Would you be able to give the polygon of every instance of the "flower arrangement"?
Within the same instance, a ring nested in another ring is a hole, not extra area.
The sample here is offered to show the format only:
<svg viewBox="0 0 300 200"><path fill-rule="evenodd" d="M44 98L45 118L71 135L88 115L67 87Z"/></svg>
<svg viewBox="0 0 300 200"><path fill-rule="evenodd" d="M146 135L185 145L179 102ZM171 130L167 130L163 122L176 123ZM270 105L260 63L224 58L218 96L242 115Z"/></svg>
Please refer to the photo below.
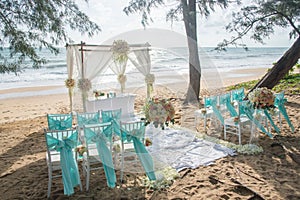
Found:
<svg viewBox="0 0 300 200"><path fill-rule="evenodd" d="M83 91L89 91L91 88L91 81L88 79L79 79L78 82L78 88Z"/></svg>
<svg viewBox="0 0 300 200"><path fill-rule="evenodd" d="M127 42L123 40L115 40L113 43L111 50L112 50L113 54L113 56L114 60L120 63L122 63L126 61L127 61L128 57L129 50L129 46Z"/></svg>
<svg viewBox="0 0 300 200"><path fill-rule="evenodd" d="M75 85L75 80L71 78L69 78L65 80L65 86L68 88L73 88Z"/></svg>
<svg viewBox="0 0 300 200"><path fill-rule="evenodd" d="M81 145L80 145L75 148L75 152L76 152L80 155L78 156L83 156L83 155L87 150L85 146Z"/></svg>
<svg viewBox="0 0 300 200"><path fill-rule="evenodd" d="M156 128L159 126L163 129L164 129L164 125L168 126L170 122L171 122L173 125L175 121L174 120L175 110L173 106L170 101L157 97L153 97L155 98L152 98L146 103L144 108L146 120L146 125L150 124L152 122Z"/></svg>
<svg viewBox="0 0 300 200"><path fill-rule="evenodd" d="M151 146L152 144L152 142L150 138L146 138L145 141L145 146Z"/></svg>
<svg viewBox="0 0 300 200"><path fill-rule="evenodd" d="M97 90L94 90L93 93L96 99L97 99L101 96L105 96L105 93L102 92Z"/></svg>
<svg viewBox="0 0 300 200"><path fill-rule="evenodd" d="M271 90L266 88L267 87L263 87L261 88L257 88L253 90L253 91L248 94L248 98L251 103L253 104L254 108L259 109L267 109L274 108L274 103L275 97L272 91Z"/></svg>

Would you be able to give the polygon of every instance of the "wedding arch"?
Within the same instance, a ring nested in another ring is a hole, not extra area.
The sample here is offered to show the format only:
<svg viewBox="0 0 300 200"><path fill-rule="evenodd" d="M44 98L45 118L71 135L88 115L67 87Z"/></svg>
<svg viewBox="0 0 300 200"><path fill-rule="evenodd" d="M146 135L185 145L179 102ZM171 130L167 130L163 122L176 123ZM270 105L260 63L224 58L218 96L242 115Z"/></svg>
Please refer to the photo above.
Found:
<svg viewBox="0 0 300 200"><path fill-rule="evenodd" d="M92 88L91 81L99 75L104 73L109 67L116 75L121 87L121 93L123 93L126 82L126 75L125 73L128 60L135 66L140 73L144 75L147 91L147 97L150 97L153 89L154 76L151 72L150 46L148 43L142 44L127 44L127 42L123 40L115 40L112 45L89 45L82 42L79 44L66 44L67 66L68 78L65 83L69 90L70 106L70 110L73 111L73 105L72 101L73 97L73 90L76 86L81 91L84 111L86 111L86 106L87 94Z"/></svg>

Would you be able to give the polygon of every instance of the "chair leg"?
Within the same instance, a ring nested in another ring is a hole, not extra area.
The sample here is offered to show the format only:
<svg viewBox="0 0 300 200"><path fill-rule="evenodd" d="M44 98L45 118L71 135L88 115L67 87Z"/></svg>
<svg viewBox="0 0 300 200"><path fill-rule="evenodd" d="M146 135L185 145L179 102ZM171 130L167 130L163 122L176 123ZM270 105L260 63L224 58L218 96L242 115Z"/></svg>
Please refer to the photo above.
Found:
<svg viewBox="0 0 300 200"><path fill-rule="evenodd" d="M238 129L238 133L239 145L241 145L241 126L239 124Z"/></svg>
<svg viewBox="0 0 300 200"><path fill-rule="evenodd" d="M48 171L48 177L49 175L48 181L48 185L47 198L49 198L51 193L52 179L52 170L49 166Z"/></svg>
<svg viewBox="0 0 300 200"><path fill-rule="evenodd" d="M224 124L224 140L226 140L226 124Z"/></svg>
<svg viewBox="0 0 300 200"><path fill-rule="evenodd" d="M90 179L89 181L90 177L90 167L89 163L86 167L86 191L90 190L89 189L89 183Z"/></svg>
<svg viewBox="0 0 300 200"><path fill-rule="evenodd" d="M122 142L122 148L121 152L122 150L121 155L121 165L120 176L120 180L122 184L123 179L124 167L124 145Z"/></svg>
<svg viewBox="0 0 300 200"><path fill-rule="evenodd" d="M205 114L204 119L204 130L206 133L207 121L207 116Z"/></svg>

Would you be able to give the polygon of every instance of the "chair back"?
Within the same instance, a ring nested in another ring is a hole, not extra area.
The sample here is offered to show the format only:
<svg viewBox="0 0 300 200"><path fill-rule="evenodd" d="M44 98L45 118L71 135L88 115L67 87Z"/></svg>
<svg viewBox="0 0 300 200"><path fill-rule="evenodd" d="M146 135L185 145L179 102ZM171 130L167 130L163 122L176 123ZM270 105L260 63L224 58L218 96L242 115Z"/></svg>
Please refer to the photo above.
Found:
<svg viewBox="0 0 300 200"><path fill-rule="evenodd" d="M101 110L101 115L103 124L104 123L111 122L111 126L113 126L113 132L118 135L120 135L120 122L122 114L122 109L117 109L113 110Z"/></svg>
<svg viewBox="0 0 300 200"><path fill-rule="evenodd" d="M85 125L92 124L96 124L100 123L100 116L99 112L92 112L88 113L77 113L77 125L82 128Z"/></svg>
<svg viewBox="0 0 300 200"><path fill-rule="evenodd" d="M216 101L218 101L217 96L207 96L209 97L204 97L204 108L207 108L212 106L213 105L217 105L218 102Z"/></svg>
<svg viewBox="0 0 300 200"><path fill-rule="evenodd" d="M245 101L240 101L238 104L238 112L239 116L244 115L249 116L247 115L251 115L252 116L254 112L254 110L253 106L249 100L243 100Z"/></svg>
<svg viewBox="0 0 300 200"><path fill-rule="evenodd" d="M125 122L121 123L121 130L122 136L121 138L123 142L132 142L132 137L134 137L141 141L142 142L144 142L145 132L145 127L146 129L145 122L143 121L136 121L132 122Z"/></svg>
<svg viewBox="0 0 300 200"><path fill-rule="evenodd" d="M231 91L231 95L232 99L230 100L237 102L243 101L245 97L245 94L243 86L242 88L236 89Z"/></svg>
<svg viewBox="0 0 300 200"><path fill-rule="evenodd" d="M226 93L219 96L219 105L221 106L225 106L226 108L229 112L232 117L235 116L239 115L238 114L235 109L233 105L231 103L231 95L230 93Z"/></svg>
<svg viewBox="0 0 300 200"><path fill-rule="evenodd" d="M110 146L112 142L113 130L111 124L111 122L107 122L107 123L94 124L84 125L83 127L84 131L84 135L86 144L87 150L92 147L95 148L95 145L97 141L97 139L99 136L101 140L105 142L105 144Z"/></svg>
<svg viewBox="0 0 300 200"><path fill-rule="evenodd" d="M48 129L51 130L65 130L70 129L72 128L73 118L72 113L68 114L47 114Z"/></svg>

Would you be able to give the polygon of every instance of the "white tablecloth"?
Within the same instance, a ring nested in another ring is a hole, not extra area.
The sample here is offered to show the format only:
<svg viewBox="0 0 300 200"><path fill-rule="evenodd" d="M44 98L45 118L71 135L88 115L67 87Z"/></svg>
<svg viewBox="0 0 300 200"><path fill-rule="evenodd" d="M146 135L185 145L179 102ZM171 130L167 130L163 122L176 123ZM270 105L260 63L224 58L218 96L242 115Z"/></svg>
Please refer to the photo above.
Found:
<svg viewBox="0 0 300 200"><path fill-rule="evenodd" d="M96 112L99 110L112 110L121 108L122 110L122 117L126 117L129 116L134 115L134 103L136 95L134 94L120 94L115 97L102 99L94 100L88 100L86 103L86 111L89 112Z"/></svg>

